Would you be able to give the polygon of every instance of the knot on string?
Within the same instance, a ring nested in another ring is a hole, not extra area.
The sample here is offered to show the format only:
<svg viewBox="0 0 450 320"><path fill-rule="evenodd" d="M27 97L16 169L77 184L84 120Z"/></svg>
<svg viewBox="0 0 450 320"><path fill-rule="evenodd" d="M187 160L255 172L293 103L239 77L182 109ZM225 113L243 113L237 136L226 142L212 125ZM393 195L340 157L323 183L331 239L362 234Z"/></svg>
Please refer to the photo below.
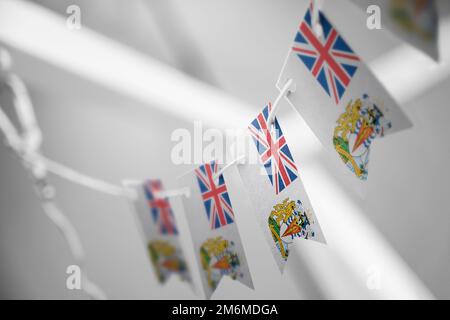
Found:
<svg viewBox="0 0 450 320"><path fill-rule="evenodd" d="M42 140L42 135L36 119L33 107L26 87L22 79L10 71L11 64L11 58L8 52L4 49L0 47L0 79L2 86L10 89L13 95L13 105L18 117L20 125L22 129L22 134L17 130L10 119L0 106L0 131L4 132L5 140L5 145L12 150L22 163L32 177L36 191L40 200L44 212L47 216L61 232L69 246L72 255L78 264L82 265L84 261L84 254L82 245L77 232L75 228L70 221L57 206L54 200L55 196L55 189L47 180L47 167L50 166L58 173L62 176L79 178L70 169L53 162L47 159L40 154L40 147ZM82 272L84 275L82 289L88 296L94 299L104 299L107 297L100 288L88 278L83 267Z"/></svg>
<svg viewBox="0 0 450 320"><path fill-rule="evenodd" d="M46 179L36 179L35 183L35 187L38 194L41 200L46 201L53 201L55 198L56 194L56 190L54 186L49 183Z"/></svg>

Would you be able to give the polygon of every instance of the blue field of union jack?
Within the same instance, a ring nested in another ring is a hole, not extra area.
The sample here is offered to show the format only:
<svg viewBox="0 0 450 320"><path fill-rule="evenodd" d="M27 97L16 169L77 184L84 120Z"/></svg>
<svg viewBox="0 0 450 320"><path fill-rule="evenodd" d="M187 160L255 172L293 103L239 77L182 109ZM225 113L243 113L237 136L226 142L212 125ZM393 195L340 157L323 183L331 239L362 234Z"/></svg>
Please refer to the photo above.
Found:
<svg viewBox="0 0 450 320"><path fill-rule="evenodd" d="M151 213L152 219L154 223L158 226L158 229L161 234L170 235L178 234L174 216L169 202L167 198L162 198L158 197L158 193L163 190L162 184L160 180L148 180L144 185L144 189L145 193Z"/></svg>
<svg viewBox="0 0 450 320"><path fill-rule="evenodd" d="M298 171L280 126L276 117L274 120L274 131L272 135L271 132L270 127L267 121L272 108L270 102L251 124L249 127L250 132L256 145L261 160L266 170L269 180L275 189L275 193L278 194L291 184L295 180L298 178Z"/></svg>
<svg viewBox="0 0 450 320"><path fill-rule="evenodd" d="M312 4L307 11L296 35L294 45L292 49L320 84L325 91L329 96L334 98L335 104L339 103L357 70L360 59L353 51L336 30L322 12L319 12L319 21L323 30L323 36L319 38L315 35L312 25Z"/></svg>
<svg viewBox="0 0 450 320"><path fill-rule="evenodd" d="M208 220L212 229L216 229L234 222L234 215L230 199L227 190L224 179L222 174L215 182L214 176L218 171L218 165L214 160L211 163L203 165L196 169L195 171L202 196Z"/></svg>

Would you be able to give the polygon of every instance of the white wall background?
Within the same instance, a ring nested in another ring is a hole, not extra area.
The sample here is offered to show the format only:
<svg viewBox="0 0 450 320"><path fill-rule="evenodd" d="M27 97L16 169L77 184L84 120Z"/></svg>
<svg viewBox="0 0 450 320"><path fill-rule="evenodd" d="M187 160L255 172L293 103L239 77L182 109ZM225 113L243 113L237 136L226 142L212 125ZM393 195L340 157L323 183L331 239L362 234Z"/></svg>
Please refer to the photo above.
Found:
<svg viewBox="0 0 450 320"><path fill-rule="evenodd" d="M329 243L327 247L300 240L284 275L279 275L235 171L228 172L229 186L255 286L254 292L225 278L213 298L404 298L427 297L450 298L450 218L447 203L450 175L447 165L450 155L448 141L448 105L450 80L446 78L418 96L413 91L403 109L413 122L413 128L377 142L371 157L371 174L366 199L360 199L340 184L326 153L298 115L289 125L300 127L299 146L308 146L308 151L297 150L305 184ZM69 3L81 6L83 28L90 28L142 53L207 82L251 106L241 112L246 115L255 113L268 101L276 97L275 83L296 28L304 12L305 1L182 1L40 0L34 2L63 16ZM186 171L186 167L172 165L170 158L171 147L170 135L175 128L193 128L192 121L175 116L156 105L99 85L5 41L5 36L0 41L12 51L15 71L27 82L44 136L44 152L48 157L105 180L119 184L122 179L161 177L174 186L176 176ZM0 298L86 298L82 293L65 289L66 267L73 263L61 236L43 214L26 173L4 146L0 146ZM186 286L175 280L162 290L156 285L128 203L123 200L94 192L53 177L60 205L79 230L87 255L87 266L90 277L102 287L110 298L197 298ZM370 61L403 45L386 31L351 32L362 58ZM353 14L365 15L342 0L342 6L332 3L328 9L344 30L356 29ZM373 265L381 269L382 289L374 292L366 287L367 272ZM417 58L432 69L436 64L409 47L411 61ZM230 112L227 120L234 125L242 121L243 115ZM2 106L7 106L8 96L0 96ZM443 23L443 40L449 23ZM186 229L186 222L180 217L181 228ZM126 80L129 74L117 74ZM35 4L25 3L34 11ZM445 21L447 10L441 13ZM33 21L19 21L26 25ZM65 22L61 17L61 29ZM189 241L185 241L189 253Z"/></svg>

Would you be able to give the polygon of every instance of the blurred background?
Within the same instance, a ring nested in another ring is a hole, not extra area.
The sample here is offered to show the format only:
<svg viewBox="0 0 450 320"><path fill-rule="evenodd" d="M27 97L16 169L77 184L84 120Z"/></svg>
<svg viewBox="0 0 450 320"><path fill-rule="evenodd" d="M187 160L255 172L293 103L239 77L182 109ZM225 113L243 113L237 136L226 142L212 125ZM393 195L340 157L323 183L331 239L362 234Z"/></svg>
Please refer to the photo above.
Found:
<svg viewBox="0 0 450 320"><path fill-rule="evenodd" d="M227 0L128 0L0 0L0 44L11 53L14 70L27 84L44 138L43 153L50 158L90 175L120 185L123 179L163 178L167 187L176 186L176 177L190 169L190 165L173 165L170 157L172 148L171 133L178 128L194 129L194 120L202 120L205 127L242 128L269 101L273 101L277 95L275 84L297 27L309 2L305 0ZM369 30L365 27L366 13L348 1L325 1L324 11L396 99L413 123L413 128L377 141L372 152L368 185L365 196L356 195L339 181L328 155L299 115L290 119L289 125L298 127L299 163L303 180L328 243L324 246L310 241L297 241L284 274L280 275L235 169L228 171L226 177L255 288L251 290L227 278L223 279L212 298L227 299L387 299L450 298L450 211L446 204L450 191L448 128L450 71L450 21L448 1L439 1L441 61L437 62L395 37L387 30ZM51 175L57 191L57 202L79 231L87 256L86 265L90 278L100 286L110 299L195 299L202 296L175 278L162 288L157 285L130 205L126 200L99 193ZM26 172L5 146L0 144L0 299L85 299L83 292L66 288L66 267L74 263L63 237L45 216ZM70 4L81 7L81 30L70 30L66 24ZM8 95L1 93L0 100L9 115L14 118ZM187 230L182 235L187 257L193 255ZM199 284L195 261L190 261L195 283ZM180 229L188 230L183 215L178 214ZM172 204L182 214L179 198Z"/></svg>

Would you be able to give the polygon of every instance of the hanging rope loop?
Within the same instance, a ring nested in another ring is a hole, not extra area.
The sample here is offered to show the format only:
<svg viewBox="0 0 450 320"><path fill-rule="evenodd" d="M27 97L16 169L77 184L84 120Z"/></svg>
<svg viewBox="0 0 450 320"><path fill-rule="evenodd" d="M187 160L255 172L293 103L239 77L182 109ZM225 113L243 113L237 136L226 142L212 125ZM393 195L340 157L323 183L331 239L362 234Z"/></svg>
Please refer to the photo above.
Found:
<svg viewBox="0 0 450 320"><path fill-rule="evenodd" d="M11 58L8 52L4 49L0 48L0 79L2 87L9 89L12 94L12 100L15 111L18 117L22 133L16 128L1 106L0 107L0 131L4 132L5 145L10 148L22 163L25 169L29 172L37 194L41 202L42 209L47 216L61 232L69 247L71 253L75 261L81 270L82 276L82 289L88 296L94 299L106 299L104 292L94 283L89 279L84 267L84 252L82 244L78 234L74 226L58 207L54 200L56 192L54 186L49 183L47 179L48 167L53 166L53 170L60 173L67 173L69 169L52 162L44 157L40 154L40 147L42 143L42 135L36 119L34 111L28 92L24 83L19 77L10 71L11 63Z"/></svg>

